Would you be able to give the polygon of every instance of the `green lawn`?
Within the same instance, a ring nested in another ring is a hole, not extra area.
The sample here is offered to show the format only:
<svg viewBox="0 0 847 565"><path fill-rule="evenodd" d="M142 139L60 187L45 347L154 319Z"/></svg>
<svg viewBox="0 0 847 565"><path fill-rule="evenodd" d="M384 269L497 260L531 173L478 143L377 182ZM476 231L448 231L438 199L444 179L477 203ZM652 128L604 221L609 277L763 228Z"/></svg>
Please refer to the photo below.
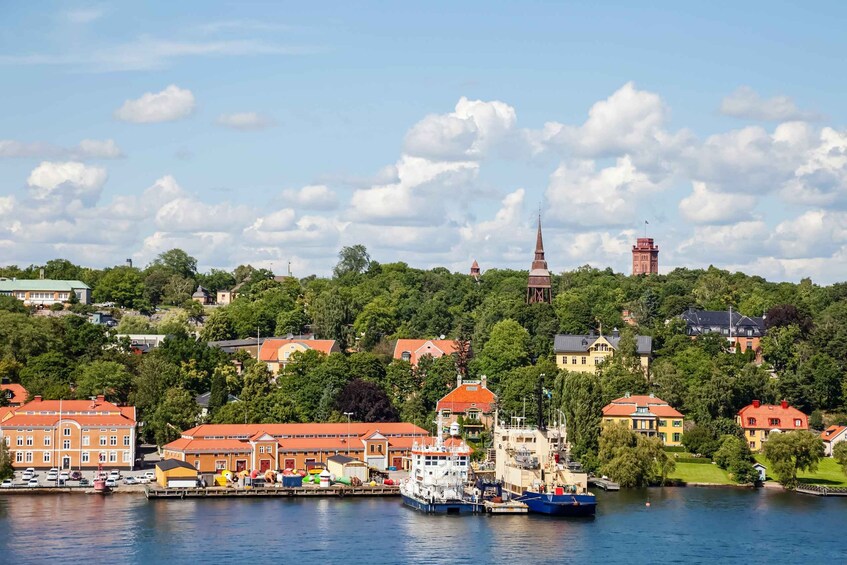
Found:
<svg viewBox="0 0 847 565"><path fill-rule="evenodd" d="M842 470L840 465L831 457L826 457L821 459L818 469L815 473L802 472L798 473L798 479L805 482L827 486L847 486L847 477ZM756 460L764 465L768 468L768 478L774 480L770 470L770 464L763 454L755 454Z"/></svg>
<svg viewBox="0 0 847 565"><path fill-rule="evenodd" d="M669 478L680 480L690 483L705 483L728 484L736 484L729 477L728 473L724 470L713 464L706 464L686 463L676 462L676 468L669 476Z"/></svg>

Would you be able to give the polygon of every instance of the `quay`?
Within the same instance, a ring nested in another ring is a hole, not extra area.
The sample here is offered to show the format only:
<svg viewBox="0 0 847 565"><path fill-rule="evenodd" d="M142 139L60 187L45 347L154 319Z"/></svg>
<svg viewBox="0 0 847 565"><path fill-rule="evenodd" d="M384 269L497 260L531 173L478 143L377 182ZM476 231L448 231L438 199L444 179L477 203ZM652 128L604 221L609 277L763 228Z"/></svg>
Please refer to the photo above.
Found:
<svg viewBox="0 0 847 565"><path fill-rule="evenodd" d="M825 486L800 483L794 491L798 493L815 496L847 496L847 488L843 487L829 487Z"/></svg>
<svg viewBox="0 0 847 565"><path fill-rule="evenodd" d="M367 497L375 496L380 497L399 496L399 487L391 485L378 485L373 487L367 486L356 487L344 486L334 486L325 488L315 487L273 487L239 488L212 487L202 488L169 488L165 489L154 486L146 486L144 492L147 499L221 498L293 497L335 497L339 498L348 496Z"/></svg>
<svg viewBox="0 0 847 565"><path fill-rule="evenodd" d="M599 488L603 489L605 491L618 491L621 489L619 484L607 479L595 477L588 478L589 485Z"/></svg>

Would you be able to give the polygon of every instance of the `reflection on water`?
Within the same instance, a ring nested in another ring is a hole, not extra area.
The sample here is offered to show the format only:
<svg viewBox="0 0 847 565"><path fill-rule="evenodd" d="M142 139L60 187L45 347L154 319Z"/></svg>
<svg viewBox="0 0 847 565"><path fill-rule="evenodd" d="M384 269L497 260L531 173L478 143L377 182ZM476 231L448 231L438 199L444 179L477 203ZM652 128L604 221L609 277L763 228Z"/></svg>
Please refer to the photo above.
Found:
<svg viewBox="0 0 847 565"><path fill-rule="evenodd" d="M538 516L426 516L402 506L397 499L150 500L125 494L106 497L77 495L0 497L0 563L82 562L111 563L182 563L242 561L253 563L331 563L344 558L367 563L429 563L463 561L478 563L523 563L571 561L585 563L719 562L726 563L847 562L847 545L831 532L843 532L847 526L847 499L805 497L781 492L725 489L644 489L598 494L598 516L593 519L554 519Z"/></svg>

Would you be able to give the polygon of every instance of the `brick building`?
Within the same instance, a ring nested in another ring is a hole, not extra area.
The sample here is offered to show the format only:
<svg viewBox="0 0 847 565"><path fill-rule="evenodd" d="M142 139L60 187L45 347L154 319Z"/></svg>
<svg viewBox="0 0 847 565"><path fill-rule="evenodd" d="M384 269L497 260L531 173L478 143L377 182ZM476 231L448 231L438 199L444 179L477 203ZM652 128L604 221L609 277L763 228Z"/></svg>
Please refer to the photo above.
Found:
<svg viewBox="0 0 847 565"><path fill-rule="evenodd" d="M637 242L632 248L632 275L651 274L658 274L658 260L659 248L654 243L653 238L637 238Z"/></svg>

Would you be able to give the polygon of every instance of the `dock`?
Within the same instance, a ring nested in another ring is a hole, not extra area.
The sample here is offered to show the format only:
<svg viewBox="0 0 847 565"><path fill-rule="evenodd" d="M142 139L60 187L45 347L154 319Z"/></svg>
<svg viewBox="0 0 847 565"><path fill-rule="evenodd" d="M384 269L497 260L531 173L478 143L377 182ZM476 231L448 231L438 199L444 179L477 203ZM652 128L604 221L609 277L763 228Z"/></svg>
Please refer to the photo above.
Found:
<svg viewBox="0 0 847 565"><path fill-rule="evenodd" d="M147 499L175 499L198 498L250 498L273 497L334 497L338 498L350 496L363 497L376 497L399 496L399 487L392 485L363 486L357 487L335 485L327 488L315 487L269 487L247 488L211 487L203 488L161 488L157 486L147 486L144 491Z"/></svg>
<svg viewBox="0 0 847 565"><path fill-rule="evenodd" d="M595 477L588 478L588 485L603 489L605 491L618 491L621 489L619 484L607 479Z"/></svg>
<svg viewBox="0 0 847 565"><path fill-rule="evenodd" d="M819 485L815 485L799 483L794 491L798 493L815 496L840 496L842 497L847 496L847 488L843 487L830 487Z"/></svg>
<svg viewBox="0 0 847 565"><path fill-rule="evenodd" d="M497 515L512 514L524 514L528 513L528 507L524 503L513 501L494 502L490 501L484 501L484 508L486 513Z"/></svg>

